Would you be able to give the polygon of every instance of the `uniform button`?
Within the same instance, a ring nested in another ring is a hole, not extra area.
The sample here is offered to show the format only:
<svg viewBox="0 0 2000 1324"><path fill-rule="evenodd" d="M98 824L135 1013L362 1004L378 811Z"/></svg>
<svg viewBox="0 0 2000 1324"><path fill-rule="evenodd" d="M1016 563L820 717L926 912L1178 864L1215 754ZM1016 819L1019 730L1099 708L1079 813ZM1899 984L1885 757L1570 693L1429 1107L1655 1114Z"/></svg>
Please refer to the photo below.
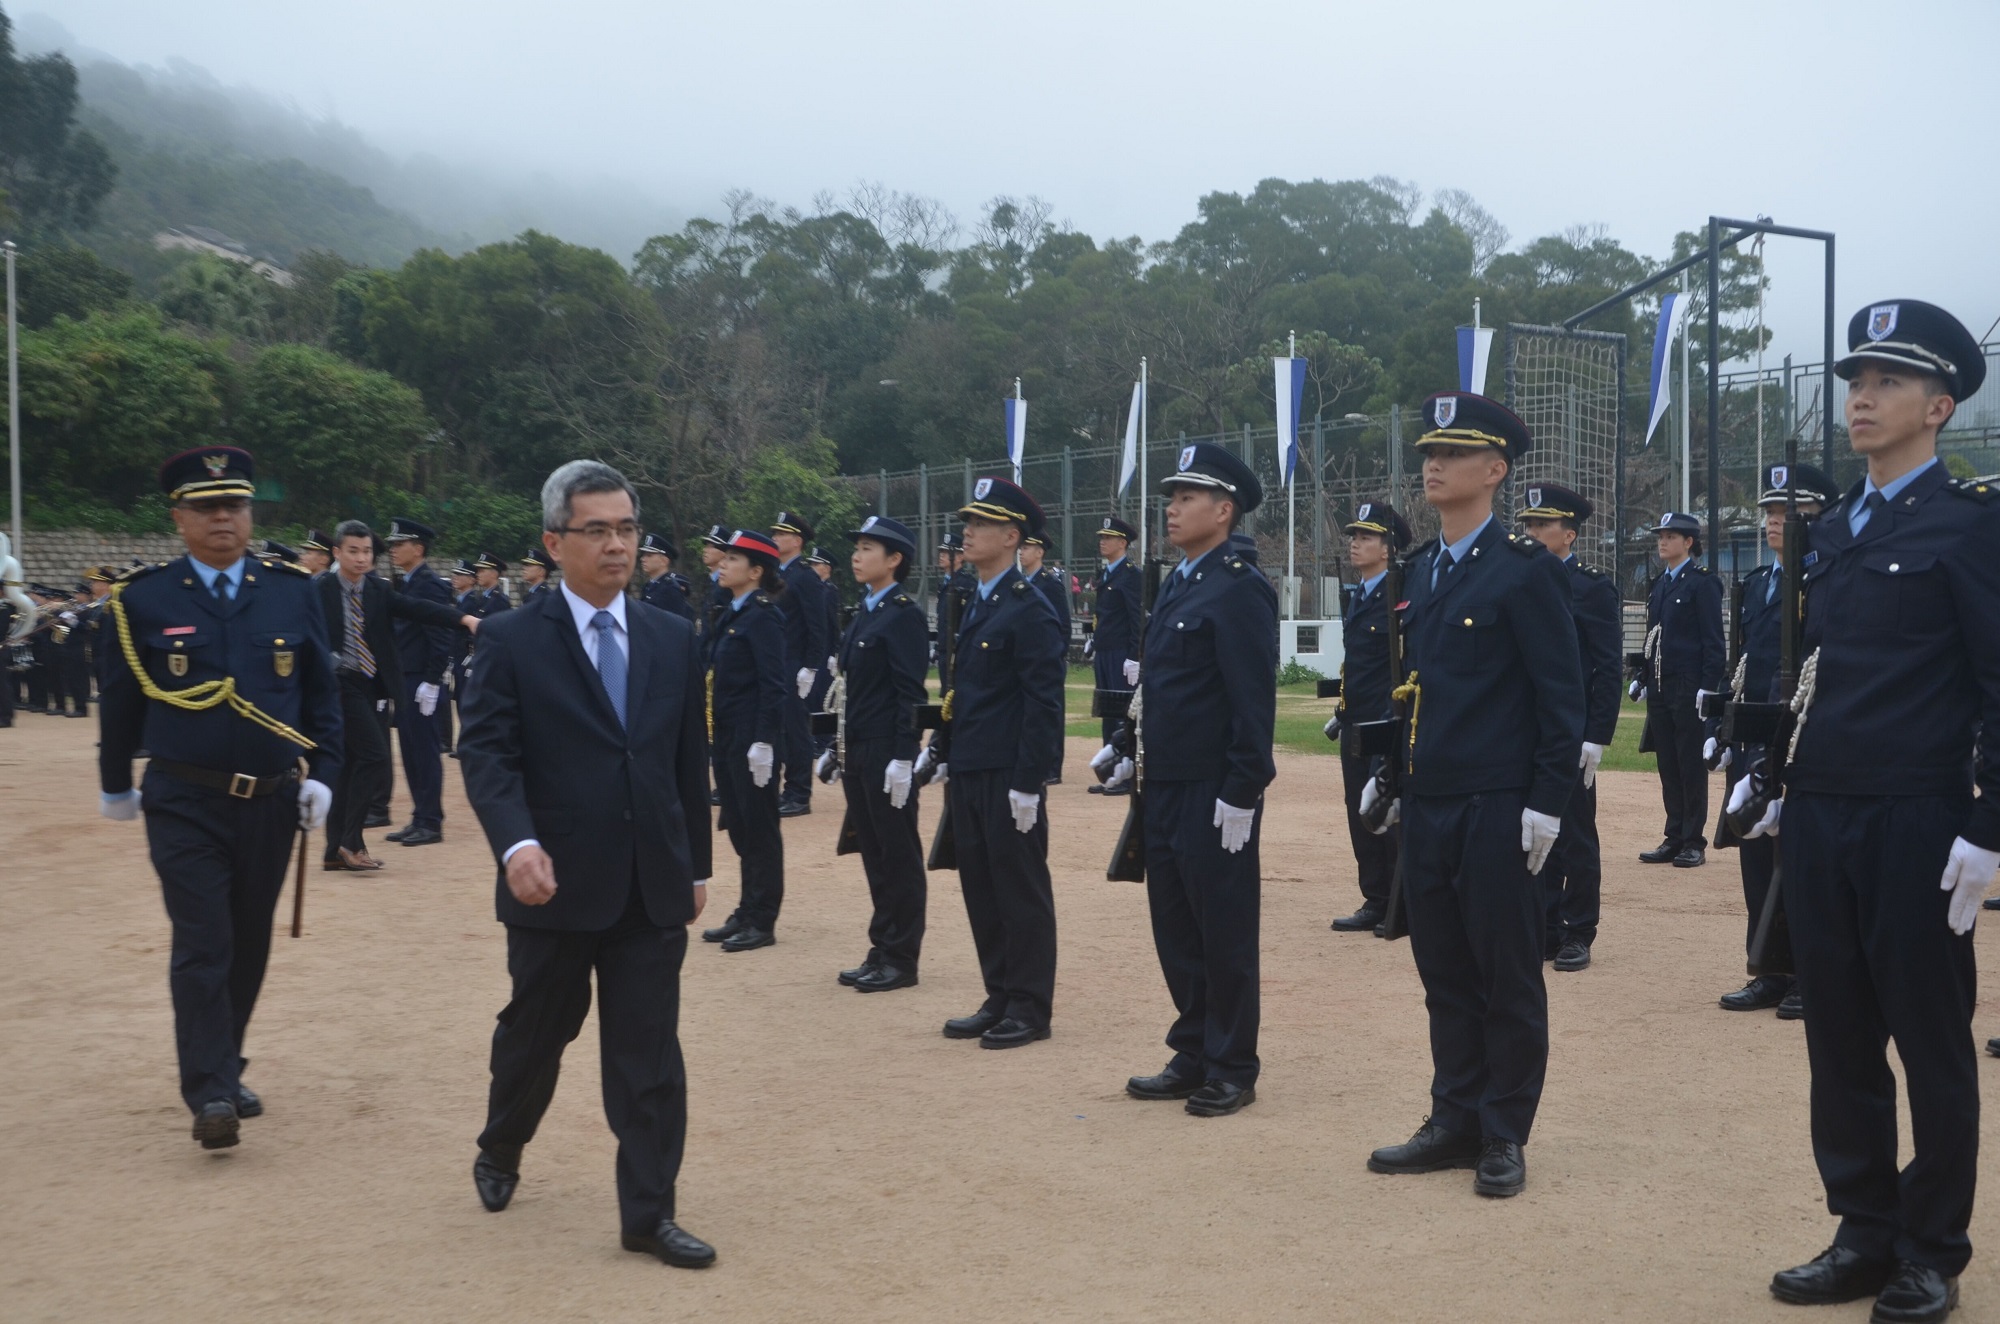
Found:
<svg viewBox="0 0 2000 1324"><path fill-rule="evenodd" d="M1891 563L1889 569L1892 573L1900 570L1900 563Z"/></svg>
<svg viewBox="0 0 2000 1324"><path fill-rule="evenodd" d="M1469 627L1473 625L1473 618L1468 617L1464 619L1464 625Z"/></svg>

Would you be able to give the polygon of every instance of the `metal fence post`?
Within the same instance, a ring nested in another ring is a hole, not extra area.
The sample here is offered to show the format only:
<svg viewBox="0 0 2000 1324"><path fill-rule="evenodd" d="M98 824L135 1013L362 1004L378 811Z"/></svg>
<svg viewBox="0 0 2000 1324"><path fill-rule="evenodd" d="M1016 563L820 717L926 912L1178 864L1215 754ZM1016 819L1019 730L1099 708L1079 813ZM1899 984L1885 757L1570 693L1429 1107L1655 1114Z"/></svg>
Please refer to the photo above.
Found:
<svg viewBox="0 0 2000 1324"><path fill-rule="evenodd" d="M1312 517L1313 601L1315 618L1322 620L1331 619L1323 601L1325 541L1324 496L1325 433L1322 420L1315 419L1312 435L1313 482L1312 489Z"/></svg>
<svg viewBox="0 0 2000 1324"><path fill-rule="evenodd" d="M1062 532L1062 555L1065 572L1071 555L1072 539L1072 517L1074 502L1073 461L1072 448L1067 445L1062 450L1061 471Z"/></svg>
<svg viewBox="0 0 2000 1324"><path fill-rule="evenodd" d="M918 537L926 546L920 547L918 560L920 603L923 597L928 597L931 572L936 557L927 550L936 545L931 539L930 492L928 465L920 463L918 467L918 503L919 507L916 531Z"/></svg>
<svg viewBox="0 0 2000 1324"><path fill-rule="evenodd" d="M885 466L878 471L878 514L885 518L889 516L889 493L888 472Z"/></svg>

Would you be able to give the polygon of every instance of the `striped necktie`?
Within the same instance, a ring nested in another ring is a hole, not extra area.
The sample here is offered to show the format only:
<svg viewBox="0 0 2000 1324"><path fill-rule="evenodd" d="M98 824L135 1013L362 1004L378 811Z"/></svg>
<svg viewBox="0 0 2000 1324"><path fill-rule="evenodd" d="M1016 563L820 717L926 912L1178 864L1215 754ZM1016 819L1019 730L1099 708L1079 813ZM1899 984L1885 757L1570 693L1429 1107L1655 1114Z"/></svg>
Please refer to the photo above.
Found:
<svg viewBox="0 0 2000 1324"><path fill-rule="evenodd" d="M364 619L360 591L347 591L343 585L345 601L345 628L344 653L356 670L366 677L373 677L376 673L376 663L365 641L363 631Z"/></svg>

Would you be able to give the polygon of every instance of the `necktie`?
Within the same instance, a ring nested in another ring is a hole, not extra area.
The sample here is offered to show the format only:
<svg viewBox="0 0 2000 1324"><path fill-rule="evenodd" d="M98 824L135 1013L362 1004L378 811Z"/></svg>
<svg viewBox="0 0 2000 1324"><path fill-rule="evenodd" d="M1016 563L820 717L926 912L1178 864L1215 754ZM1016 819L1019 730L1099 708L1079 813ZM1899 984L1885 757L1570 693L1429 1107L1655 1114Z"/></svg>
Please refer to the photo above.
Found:
<svg viewBox="0 0 2000 1324"><path fill-rule="evenodd" d="M1872 491L1867 495L1860 512L1850 526L1851 533L1857 535L1866 527L1875 514L1886 507L1888 501L1880 491Z"/></svg>
<svg viewBox="0 0 2000 1324"><path fill-rule="evenodd" d="M346 603L344 653L355 668L366 677L373 677L376 673L376 665L363 635L363 614L360 592L345 592Z"/></svg>
<svg viewBox="0 0 2000 1324"><path fill-rule="evenodd" d="M1437 588L1441 574L1448 577L1457 564L1456 559L1448 549L1442 549L1434 561L1431 587L1434 592Z"/></svg>
<svg viewBox="0 0 2000 1324"><path fill-rule="evenodd" d="M218 573L211 584L212 595L219 601L228 602L233 600L233 582L226 573Z"/></svg>
<svg viewBox="0 0 2000 1324"><path fill-rule="evenodd" d="M1770 576L1767 589L1766 600L1767 605L1775 601L1778 593L1782 575L1782 566L1775 566Z"/></svg>
<svg viewBox="0 0 2000 1324"><path fill-rule="evenodd" d="M608 610L599 610L591 622L598 632L597 665L601 680L622 728L626 724L627 686L627 660L616 639L616 620Z"/></svg>

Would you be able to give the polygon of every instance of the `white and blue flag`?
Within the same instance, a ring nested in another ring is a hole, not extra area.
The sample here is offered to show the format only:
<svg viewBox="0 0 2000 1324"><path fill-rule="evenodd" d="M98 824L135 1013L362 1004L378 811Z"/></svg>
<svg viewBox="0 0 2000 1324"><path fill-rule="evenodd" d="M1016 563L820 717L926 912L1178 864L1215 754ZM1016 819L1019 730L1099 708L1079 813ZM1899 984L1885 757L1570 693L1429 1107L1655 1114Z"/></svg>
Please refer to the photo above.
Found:
<svg viewBox="0 0 2000 1324"><path fill-rule="evenodd" d="M1651 403L1644 443L1648 447L1655 429L1668 410L1670 399L1669 375L1670 351L1685 319L1689 297L1686 292L1675 292L1663 297L1653 345L1651 373Z"/></svg>
<svg viewBox="0 0 2000 1324"><path fill-rule="evenodd" d="M1143 382L1135 382L1125 432L1117 493L1122 498L1125 494L1138 467L1138 449L1142 415L1145 407Z"/></svg>
<svg viewBox="0 0 2000 1324"><path fill-rule="evenodd" d="M1492 328L1461 326L1456 328L1460 391L1484 395L1491 345L1494 332Z"/></svg>
<svg viewBox="0 0 2000 1324"><path fill-rule="evenodd" d="M1293 357L1273 359L1274 368L1278 451L1283 482L1290 484L1299 459L1299 423L1306 377L1306 359Z"/></svg>
<svg viewBox="0 0 2000 1324"><path fill-rule="evenodd" d="M1024 460L1028 404L1018 396L1004 400L1007 453L1013 469L1014 479L1017 484L1021 481L1023 460Z"/></svg>

